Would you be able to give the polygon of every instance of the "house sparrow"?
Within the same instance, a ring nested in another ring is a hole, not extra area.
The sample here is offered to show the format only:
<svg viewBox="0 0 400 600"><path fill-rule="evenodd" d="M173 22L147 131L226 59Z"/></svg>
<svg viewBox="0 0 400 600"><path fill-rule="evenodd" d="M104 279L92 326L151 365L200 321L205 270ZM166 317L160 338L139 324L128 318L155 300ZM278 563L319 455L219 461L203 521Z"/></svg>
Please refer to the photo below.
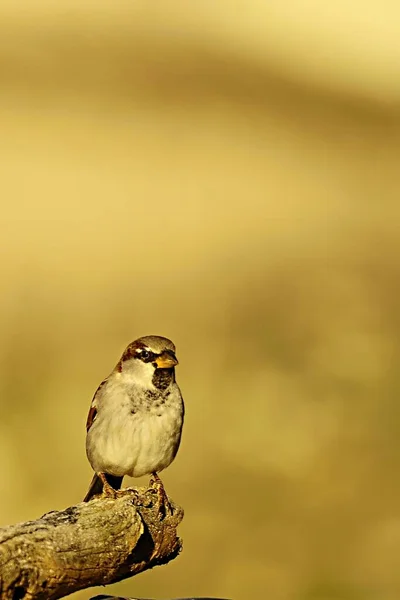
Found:
<svg viewBox="0 0 400 600"><path fill-rule="evenodd" d="M83 501L88 501L95 495L103 493L116 497L125 475L136 477L151 474L158 491L165 498L165 492L157 473L169 466L174 459L180 444L184 415L184 404L180 390L175 380L175 367L178 363L175 354L175 346L168 338L155 336L145 336L129 344L112 373L100 384L92 401L86 425L87 430L86 449L88 459L95 473L88 492Z"/></svg>

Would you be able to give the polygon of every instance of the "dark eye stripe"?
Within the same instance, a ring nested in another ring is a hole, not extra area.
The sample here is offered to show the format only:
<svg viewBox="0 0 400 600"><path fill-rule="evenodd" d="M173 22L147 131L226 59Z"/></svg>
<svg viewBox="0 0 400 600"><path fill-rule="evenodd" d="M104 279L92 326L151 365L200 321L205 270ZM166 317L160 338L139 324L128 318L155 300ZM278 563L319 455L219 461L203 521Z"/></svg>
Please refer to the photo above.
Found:
<svg viewBox="0 0 400 600"><path fill-rule="evenodd" d="M137 351L137 357L141 360L146 363L153 362L155 359L157 355L154 353L150 351L143 349L144 350Z"/></svg>

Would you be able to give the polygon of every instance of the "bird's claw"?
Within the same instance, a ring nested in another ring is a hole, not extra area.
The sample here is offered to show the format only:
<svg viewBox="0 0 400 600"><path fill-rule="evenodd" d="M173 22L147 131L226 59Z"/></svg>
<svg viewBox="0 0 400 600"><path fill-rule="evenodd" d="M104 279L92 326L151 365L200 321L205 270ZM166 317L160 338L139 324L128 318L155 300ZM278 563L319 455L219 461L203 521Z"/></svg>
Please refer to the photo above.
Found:
<svg viewBox="0 0 400 600"><path fill-rule="evenodd" d="M139 494L138 490L132 488L124 489L120 489L116 490L109 485L103 487L103 495L108 498L117 499L125 496L129 496L133 497L133 503L136 504L139 502Z"/></svg>
<svg viewBox="0 0 400 600"><path fill-rule="evenodd" d="M172 508L162 482L158 475L155 473L153 473L149 483L150 487L156 492L157 496L157 505L159 513L163 518L167 517L172 515Z"/></svg>
<svg viewBox="0 0 400 600"><path fill-rule="evenodd" d="M102 492L105 497L110 498L116 499L118 494L118 491L120 490L116 490L111 486L107 483L103 483L103 492Z"/></svg>

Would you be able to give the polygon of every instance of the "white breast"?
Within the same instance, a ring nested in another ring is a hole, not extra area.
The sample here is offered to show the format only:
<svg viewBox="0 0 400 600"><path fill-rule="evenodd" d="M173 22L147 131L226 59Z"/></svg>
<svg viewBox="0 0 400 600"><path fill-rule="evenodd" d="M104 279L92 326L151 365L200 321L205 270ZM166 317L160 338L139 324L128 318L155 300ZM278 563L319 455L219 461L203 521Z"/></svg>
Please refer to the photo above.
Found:
<svg viewBox="0 0 400 600"><path fill-rule="evenodd" d="M158 406L145 404L142 409L132 405L132 398L121 385L110 384L99 399L97 416L88 433L86 447L89 461L96 472L104 472L119 476L129 475L135 477L161 471L170 465L175 456L179 446L183 421L183 402L178 385L174 384L171 391L164 404Z"/></svg>

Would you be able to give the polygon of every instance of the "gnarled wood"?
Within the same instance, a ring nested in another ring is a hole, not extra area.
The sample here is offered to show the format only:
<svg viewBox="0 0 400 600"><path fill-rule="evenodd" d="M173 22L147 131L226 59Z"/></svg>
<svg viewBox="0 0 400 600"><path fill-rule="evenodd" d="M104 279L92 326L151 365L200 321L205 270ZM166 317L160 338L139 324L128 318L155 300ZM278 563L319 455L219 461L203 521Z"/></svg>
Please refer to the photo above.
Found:
<svg viewBox="0 0 400 600"><path fill-rule="evenodd" d="M39 519L0 529L0 596L2 600L20 600L24 599L53 600L88 587L113 583L129 577L175 558L181 549L181 542L175 530L183 517L183 510L171 502L172 514L165 514L158 504L157 495L153 489L141 489L136 492L132 490L116 499L98 497L87 503L81 503L59 512L50 512Z"/></svg>

